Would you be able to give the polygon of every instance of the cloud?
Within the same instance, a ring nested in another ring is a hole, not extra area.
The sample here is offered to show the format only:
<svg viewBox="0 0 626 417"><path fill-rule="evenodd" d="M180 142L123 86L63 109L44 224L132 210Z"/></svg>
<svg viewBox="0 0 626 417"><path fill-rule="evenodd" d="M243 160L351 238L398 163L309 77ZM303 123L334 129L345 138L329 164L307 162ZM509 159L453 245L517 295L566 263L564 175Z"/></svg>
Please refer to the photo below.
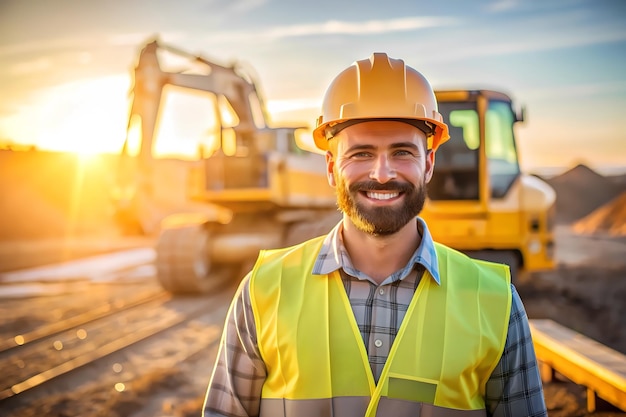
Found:
<svg viewBox="0 0 626 417"><path fill-rule="evenodd" d="M43 72L51 68L52 64L50 59L42 57L33 60L23 61L10 66L8 69L8 73L11 75L24 75L36 73Z"/></svg>
<svg viewBox="0 0 626 417"><path fill-rule="evenodd" d="M81 50L94 50L111 46L115 47L126 46L132 46L137 47L143 44L146 40L158 37L162 39L166 38L170 42L185 39L188 35L182 31L164 31L157 33L145 31L146 32L108 33L103 33L99 35L91 35L87 37L49 37L40 39L33 41L25 41L18 43L0 45L0 60L9 58L13 59L17 56L27 56L31 54L39 54L43 52L48 54L60 51L69 51L73 52Z"/></svg>
<svg viewBox="0 0 626 417"><path fill-rule="evenodd" d="M482 7L483 11L495 14L499 13L522 12L531 12L538 13L543 11L566 10L570 10L580 5L584 5L587 0L552 0L548 1L542 0L494 0Z"/></svg>
<svg viewBox="0 0 626 417"><path fill-rule="evenodd" d="M477 30L469 31L464 27L459 26L460 32L449 32L447 37L440 39L440 49L447 52L434 55L433 60L437 62L454 62L464 60L468 58L486 56L502 56L526 53L622 42L626 40L626 31L620 23L601 21L590 19L584 11L574 10L575 11L534 15L528 17L508 19L497 22L492 26L484 27L478 26ZM461 32L465 36L461 44L458 40ZM526 32L523 37L517 36L521 32ZM477 25L477 22L468 22L472 25Z"/></svg>
<svg viewBox="0 0 626 417"><path fill-rule="evenodd" d="M485 10L490 13L496 13L507 12L518 8L519 4L519 0L499 0L488 4L485 8Z"/></svg>
<svg viewBox="0 0 626 417"><path fill-rule="evenodd" d="M44 39L4 45L0 46L0 59L20 55L27 55L36 52L56 50L70 50L84 48L95 43L94 39L80 38L47 38Z"/></svg>
<svg viewBox="0 0 626 417"><path fill-rule="evenodd" d="M239 13L244 13L258 8L266 4L268 0L244 0L234 1L230 0L233 1L228 3L231 5L231 11Z"/></svg>
<svg viewBox="0 0 626 417"><path fill-rule="evenodd" d="M93 54L89 52L84 52L77 51L55 56L47 55L32 59L28 59L15 62L10 62L5 65L4 72L9 76L29 76L40 73L43 73L54 69L60 59L64 59L77 65L88 65L93 60Z"/></svg>
<svg viewBox="0 0 626 417"><path fill-rule="evenodd" d="M593 33L583 33L577 36L574 34L566 34L558 35L550 39L542 38L530 39L526 41L500 42L497 43L490 40L486 43L477 43L475 47L471 48L466 48L438 57L437 62L449 62L461 60L470 57L484 56L513 55L523 53L551 50L574 47L580 47L615 42L626 41L626 33L617 31L619 32Z"/></svg>
<svg viewBox="0 0 626 417"><path fill-rule="evenodd" d="M600 95L604 96L618 94L626 92L626 81L618 81L614 82L587 84L557 86L550 88L543 87L540 89L531 89L525 91L525 96L529 99L537 100L539 99L543 100L550 99L562 100L564 98L581 98Z"/></svg>
<svg viewBox="0 0 626 417"><path fill-rule="evenodd" d="M213 39L236 41L249 40L250 38L272 40L284 38L310 36L337 35L368 35L410 31L418 30L433 27L447 26L456 24L457 20L453 18L441 17L408 17L386 20L371 20L356 22L333 20L320 23L290 25L252 31L224 32L210 35Z"/></svg>

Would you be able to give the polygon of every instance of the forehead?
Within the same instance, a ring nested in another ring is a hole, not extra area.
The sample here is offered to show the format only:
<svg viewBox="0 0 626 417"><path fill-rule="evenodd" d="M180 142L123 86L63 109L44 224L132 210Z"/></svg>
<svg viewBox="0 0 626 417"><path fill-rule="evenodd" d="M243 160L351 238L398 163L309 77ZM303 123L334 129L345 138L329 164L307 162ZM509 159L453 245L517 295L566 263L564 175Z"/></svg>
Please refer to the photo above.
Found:
<svg viewBox="0 0 626 417"><path fill-rule="evenodd" d="M336 136L337 144L339 151L344 151L354 146L371 146L377 148L383 148L392 146L399 143L412 143L416 145L421 149L426 145L426 135L419 129L409 124L397 121L372 121L359 123L348 127L344 129Z"/></svg>

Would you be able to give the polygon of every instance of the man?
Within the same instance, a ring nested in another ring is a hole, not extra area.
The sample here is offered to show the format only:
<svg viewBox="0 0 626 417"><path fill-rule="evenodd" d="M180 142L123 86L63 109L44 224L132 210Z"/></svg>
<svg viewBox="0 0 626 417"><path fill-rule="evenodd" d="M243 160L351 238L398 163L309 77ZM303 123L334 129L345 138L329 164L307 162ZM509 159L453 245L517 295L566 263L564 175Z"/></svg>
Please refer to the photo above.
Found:
<svg viewBox="0 0 626 417"><path fill-rule="evenodd" d="M505 265L476 261L433 241L425 222L418 217L426 198L426 186L434 171L436 149L448 139L447 125L442 121L431 85L419 72L380 52L366 60L358 61L338 75L327 90L314 136L316 145L326 152L328 182L335 188L343 219L329 234L286 249L263 251L253 269L244 279L232 303L204 407L204 416L346 416L547 416L543 393L526 314Z"/></svg>

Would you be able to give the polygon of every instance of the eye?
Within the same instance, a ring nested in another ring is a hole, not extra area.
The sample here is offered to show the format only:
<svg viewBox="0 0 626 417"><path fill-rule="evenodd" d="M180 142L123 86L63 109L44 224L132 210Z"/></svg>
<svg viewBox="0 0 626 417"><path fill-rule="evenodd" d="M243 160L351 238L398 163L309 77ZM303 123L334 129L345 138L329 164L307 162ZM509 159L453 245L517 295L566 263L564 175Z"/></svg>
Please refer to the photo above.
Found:
<svg viewBox="0 0 626 417"><path fill-rule="evenodd" d="M371 157L372 155L370 152L362 151L358 152L357 152L351 155L351 159L352 158L362 159Z"/></svg>
<svg viewBox="0 0 626 417"><path fill-rule="evenodd" d="M408 150L397 150L394 154L395 156L404 157L415 156L414 153Z"/></svg>

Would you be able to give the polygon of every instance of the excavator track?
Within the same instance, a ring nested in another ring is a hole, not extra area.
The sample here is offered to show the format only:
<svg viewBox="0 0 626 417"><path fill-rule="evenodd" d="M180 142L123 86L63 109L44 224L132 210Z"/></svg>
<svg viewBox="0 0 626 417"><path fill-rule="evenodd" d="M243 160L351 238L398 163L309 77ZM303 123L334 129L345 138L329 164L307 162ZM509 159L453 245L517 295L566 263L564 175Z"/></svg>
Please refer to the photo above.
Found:
<svg viewBox="0 0 626 417"><path fill-rule="evenodd" d="M226 265L222 265L212 262L209 255L209 249L211 234L207 224L192 224L174 228L167 228L162 230L157 243L156 250L157 254L156 258L157 276L159 281L165 290L175 294L194 293L207 293L219 286L231 277L231 268Z"/></svg>

